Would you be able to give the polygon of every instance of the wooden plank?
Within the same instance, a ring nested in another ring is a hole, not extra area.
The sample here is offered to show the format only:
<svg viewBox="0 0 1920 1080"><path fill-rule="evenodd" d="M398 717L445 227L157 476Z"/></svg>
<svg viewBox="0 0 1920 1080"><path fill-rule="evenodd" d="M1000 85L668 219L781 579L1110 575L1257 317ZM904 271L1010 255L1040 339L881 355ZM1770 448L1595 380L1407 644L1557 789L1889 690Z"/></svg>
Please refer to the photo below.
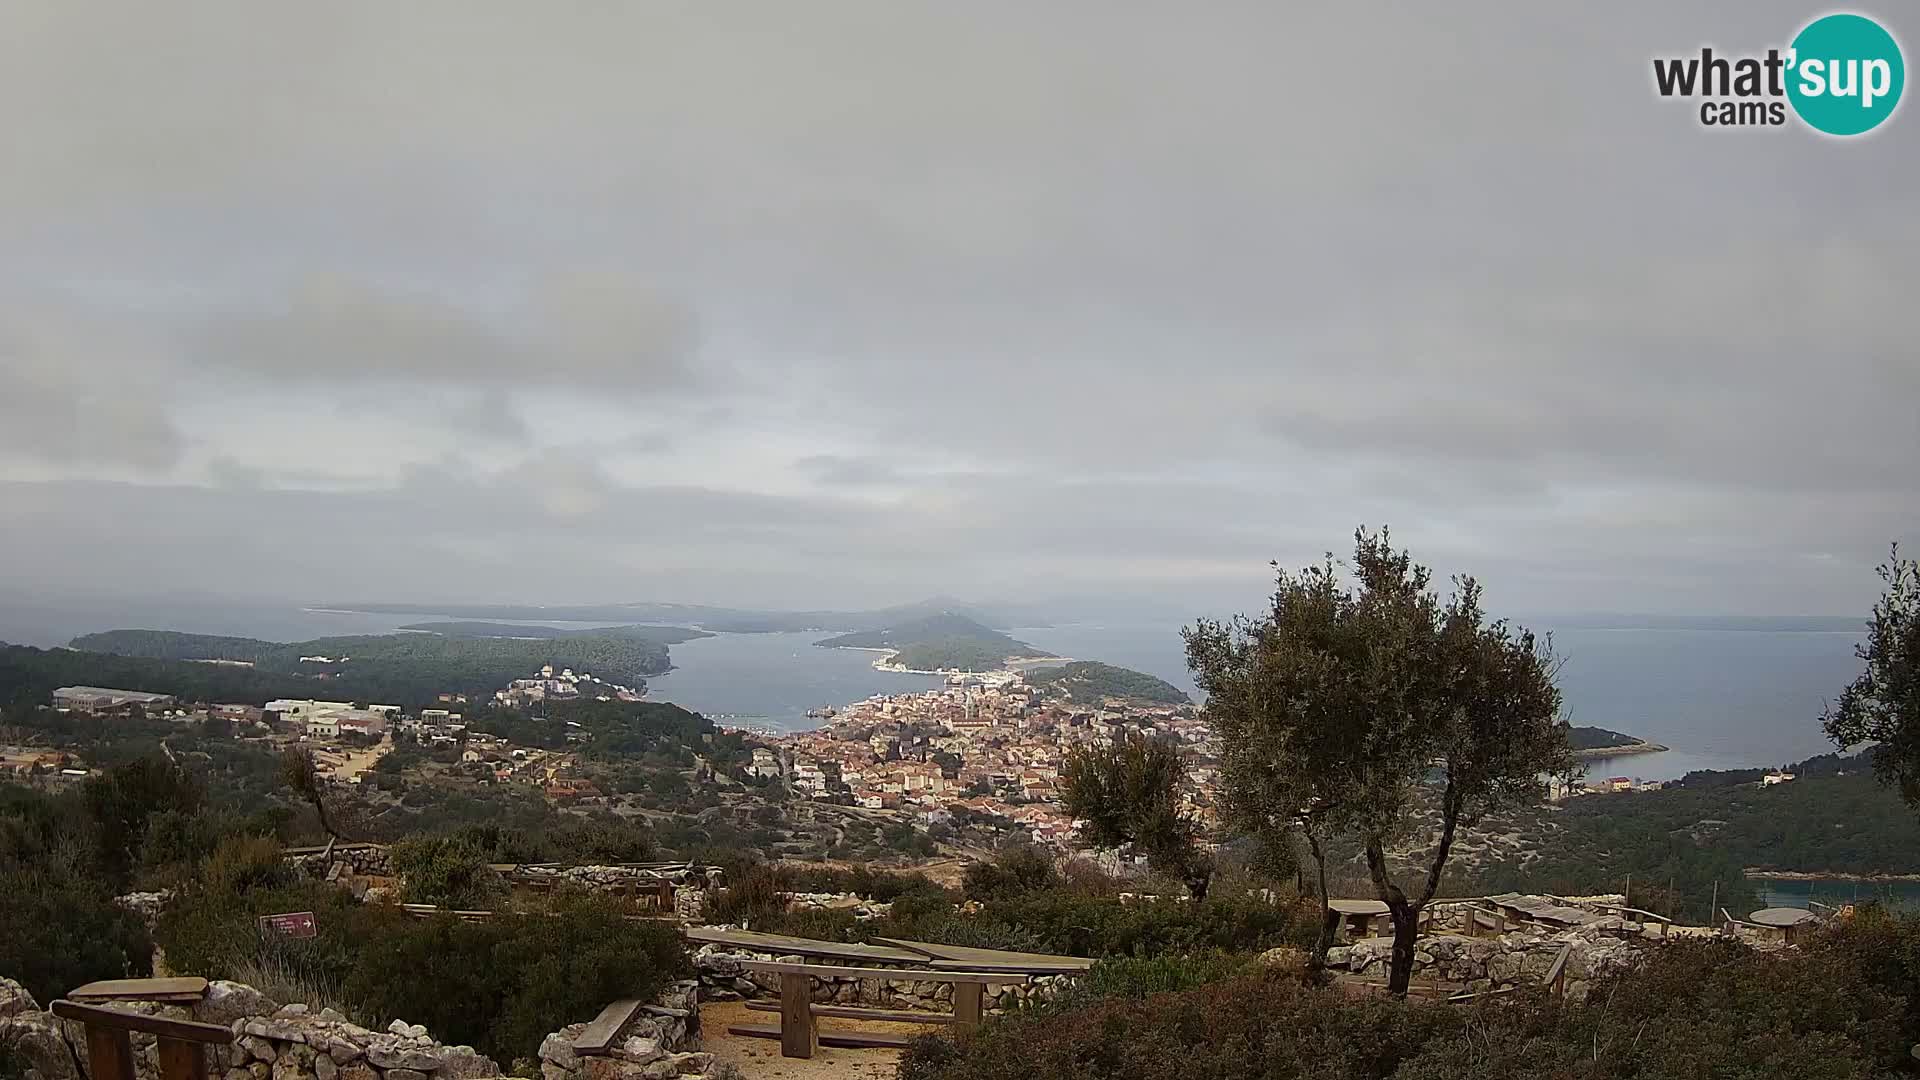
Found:
<svg viewBox="0 0 1920 1080"><path fill-rule="evenodd" d="M781 976L780 1020L781 1052L783 1057L809 1059L817 1052L819 1045L818 1027L812 1012L811 991L812 981L806 974L788 972Z"/></svg>
<svg viewBox="0 0 1920 1080"><path fill-rule="evenodd" d="M1564 974L1572 949L1572 944L1567 944L1559 953L1546 974L1544 981L1556 996L1564 996Z"/></svg>
<svg viewBox="0 0 1920 1080"><path fill-rule="evenodd" d="M89 1054L89 1080L136 1080L129 1035L126 1029L89 1024L85 1029Z"/></svg>
<svg viewBox="0 0 1920 1080"><path fill-rule="evenodd" d="M966 1031L977 1029L981 1025L983 1011L984 985L975 983L954 985L954 997L955 1025L957 1030Z"/></svg>
<svg viewBox="0 0 1920 1080"><path fill-rule="evenodd" d="M910 1010L892 1010L842 1005L814 1004L811 1010L816 1017L861 1019L884 1022L937 1025L951 1025L956 1021L952 1013L923 1012ZM780 1004L773 1002L749 1001L744 1006L750 1011L780 1012Z"/></svg>
<svg viewBox="0 0 1920 1080"><path fill-rule="evenodd" d="M122 1000L134 1001L199 1000L204 997L208 987L208 980L198 977L96 980L70 992L65 997L75 1001L99 1001Z"/></svg>
<svg viewBox="0 0 1920 1080"><path fill-rule="evenodd" d="M620 1032L641 1010L644 1003L637 999L622 999L614 1002L605 1007L571 1043L572 1050L576 1055L593 1056L605 1054L618 1037Z"/></svg>
<svg viewBox="0 0 1920 1080"><path fill-rule="evenodd" d="M1030 976L1022 973L956 972L909 969L879 969L768 961L743 961L740 966L751 971L773 974L799 974L817 978L850 978L933 982L940 983L1024 984L1030 981Z"/></svg>
<svg viewBox="0 0 1920 1080"><path fill-rule="evenodd" d="M927 954L900 948L833 942L749 931L691 927L683 932L687 940L698 943L709 943L779 955L796 955L819 958L892 963L921 964L926 962Z"/></svg>
<svg viewBox="0 0 1920 1080"><path fill-rule="evenodd" d="M49 1010L59 1017L80 1022L89 1026L142 1032L163 1037L225 1046L233 1041L233 1032L225 1026L142 1015L81 1004L62 999L53 1002Z"/></svg>
<svg viewBox="0 0 1920 1080"><path fill-rule="evenodd" d="M156 1039L159 1074L161 1080L206 1080L206 1063L202 1043L169 1038Z"/></svg>
<svg viewBox="0 0 1920 1080"><path fill-rule="evenodd" d="M1090 958L955 946L904 939L876 937L876 941L925 954L933 962L929 965L940 970L1008 971L1035 974L1058 974L1082 972L1090 969L1095 961Z"/></svg>
<svg viewBox="0 0 1920 1080"><path fill-rule="evenodd" d="M917 1036L880 1033L820 1031L818 1037L820 1046L835 1048L875 1048L904 1049L910 1046ZM746 1037L772 1039L777 1040L781 1038L781 1029L772 1025L754 1025L740 1024L727 1027L729 1034Z"/></svg>

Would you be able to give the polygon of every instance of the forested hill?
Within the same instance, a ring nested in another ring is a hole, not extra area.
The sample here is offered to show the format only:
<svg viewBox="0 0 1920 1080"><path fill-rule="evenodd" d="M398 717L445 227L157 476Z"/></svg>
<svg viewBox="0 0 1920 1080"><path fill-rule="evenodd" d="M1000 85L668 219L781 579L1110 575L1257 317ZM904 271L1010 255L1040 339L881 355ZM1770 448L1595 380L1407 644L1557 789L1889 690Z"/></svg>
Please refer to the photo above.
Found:
<svg viewBox="0 0 1920 1080"><path fill-rule="evenodd" d="M174 687L198 687L191 696L204 697L216 686L237 691L221 700L252 701L263 696L318 696L413 705L430 701L442 692L486 694L549 663L638 688L648 676L669 668L668 645L647 635L624 632L589 633L542 640L450 636L428 633L330 637L292 643L147 630L117 630L74 638L71 653L49 652L29 663L39 669L54 667L73 672L66 682L184 693ZM73 664L72 659L89 653L185 665L148 671L149 682L161 678L167 685L115 683L109 673L126 667L109 663ZM191 661L240 660L253 668ZM222 680L208 672L227 673Z"/></svg>
<svg viewBox="0 0 1920 1080"><path fill-rule="evenodd" d="M1036 669L1027 673L1027 681L1035 686L1061 691L1074 703L1096 704L1107 698L1123 698L1131 701L1170 705L1189 704L1191 699L1185 692L1165 681L1143 672L1094 661L1074 661L1059 667Z"/></svg>
<svg viewBox="0 0 1920 1080"><path fill-rule="evenodd" d="M1043 657L1051 655L958 613L940 613L906 621L880 629L839 635L815 643L821 647L895 650L894 664L912 670L950 670L983 671L1001 668L1009 657Z"/></svg>

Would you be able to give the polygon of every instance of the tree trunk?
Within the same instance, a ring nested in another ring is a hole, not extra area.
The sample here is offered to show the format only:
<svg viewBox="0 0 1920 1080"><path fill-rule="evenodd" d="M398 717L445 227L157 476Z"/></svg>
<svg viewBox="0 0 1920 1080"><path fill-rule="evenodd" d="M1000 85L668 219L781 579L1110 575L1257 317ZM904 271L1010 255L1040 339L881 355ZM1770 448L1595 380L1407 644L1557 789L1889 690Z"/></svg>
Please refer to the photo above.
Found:
<svg viewBox="0 0 1920 1080"><path fill-rule="evenodd" d="M1306 836L1311 855L1316 864L1319 896L1321 911L1321 929L1310 959L1309 968L1316 971L1324 969L1328 952L1333 945L1340 917L1330 906L1325 857L1316 837L1309 831Z"/></svg>
<svg viewBox="0 0 1920 1080"><path fill-rule="evenodd" d="M1394 928L1394 938L1390 961L1388 991L1394 997L1405 997L1409 989L1414 965L1417 942L1419 908L1400 903L1389 906Z"/></svg>

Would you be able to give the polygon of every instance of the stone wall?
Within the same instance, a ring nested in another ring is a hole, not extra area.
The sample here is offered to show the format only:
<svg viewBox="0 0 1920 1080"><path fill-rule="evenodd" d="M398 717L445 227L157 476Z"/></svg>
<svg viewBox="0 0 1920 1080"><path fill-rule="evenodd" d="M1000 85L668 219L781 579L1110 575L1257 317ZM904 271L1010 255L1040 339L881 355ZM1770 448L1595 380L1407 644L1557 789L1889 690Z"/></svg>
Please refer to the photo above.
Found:
<svg viewBox="0 0 1920 1080"><path fill-rule="evenodd" d="M396 1020L380 1031L358 1026L331 1009L312 1010L305 1004L282 1005L244 984L214 981L203 1000L192 1005L122 1002L109 1007L121 1011L228 1026L237 1037L229 1047L208 1047L209 1076L223 1080L473 1080L502 1076L503 1068L469 1046L447 1046L435 1041L424 1027ZM586 1024L573 1024L551 1035L541 1045L546 1080L638 1080L660 1076L702 1076L710 1073L711 1056L698 1053L698 988L695 980L684 980L627 1027L617 1056L584 1066L566 1047ZM85 1080L87 1053L83 1026L45 1013L20 985L0 977L0 1054L12 1058L27 1080ZM155 1037L136 1032L130 1035L138 1080L159 1080Z"/></svg>
<svg viewBox="0 0 1920 1080"><path fill-rule="evenodd" d="M588 1025L584 1023L570 1025L549 1035L538 1048L542 1080L653 1080L657 1078L688 1076L718 1076L713 1056L697 1049L699 1041L699 982L686 979L662 995L658 1004L646 1008L618 1032L612 1045L605 1056L581 1057L572 1051L572 1042Z"/></svg>
<svg viewBox="0 0 1920 1080"><path fill-rule="evenodd" d="M1570 948L1566 969L1566 997L1572 1001L1584 1001L1592 978L1633 965L1652 943L1641 937L1618 937L1624 932L1618 919L1557 933L1521 929L1497 936L1471 937L1445 933L1420 938L1415 956L1415 981L1436 975L1443 981L1465 986L1471 992L1481 992L1513 986L1540 984L1563 948ZM1390 963L1392 940L1384 937L1361 940L1329 951L1328 965L1361 973Z"/></svg>
<svg viewBox="0 0 1920 1080"><path fill-rule="evenodd" d="M780 976L745 969L746 961L774 961L828 966L900 969L900 979L820 978L813 981L814 1003L853 1004L948 1013L952 1008L953 985L916 978L914 967L868 960L848 961L746 951L705 944L693 956L703 1000L778 999ZM989 1010L1008 1008L1029 997L1045 998L1068 988L1072 976L1037 976L1027 985L1003 984L986 986L985 1007Z"/></svg>
<svg viewBox="0 0 1920 1080"><path fill-rule="evenodd" d="M370 843L336 844L330 853L322 849L291 849L282 856L290 864L314 877L326 877L334 864L343 864L343 872L365 877L391 877L393 872L387 846Z"/></svg>

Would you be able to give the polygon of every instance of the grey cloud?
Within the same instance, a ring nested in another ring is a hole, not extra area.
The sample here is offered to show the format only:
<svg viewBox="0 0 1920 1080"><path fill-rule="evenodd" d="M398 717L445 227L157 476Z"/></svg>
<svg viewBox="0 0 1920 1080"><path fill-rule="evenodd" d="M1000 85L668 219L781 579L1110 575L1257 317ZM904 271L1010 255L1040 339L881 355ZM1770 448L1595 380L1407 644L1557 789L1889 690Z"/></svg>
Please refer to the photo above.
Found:
<svg viewBox="0 0 1920 1080"><path fill-rule="evenodd" d="M8 325L0 321L0 450L41 462L94 464L155 470L172 464L182 452L183 440L157 395L151 371L142 371L137 356L120 351L125 345L99 339L70 328L30 325L23 320Z"/></svg>
<svg viewBox="0 0 1920 1080"><path fill-rule="evenodd" d="M319 276L304 280L277 308L265 313L237 311L210 319L185 347L191 357L208 365L271 378L323 383L363 379L608 390L678 388L697 377L689 357L694 341L692 316L634 280L615 275L581 275L542 281L522 305L504 312L471 310L424 291L380 287L345 277Z"/></svg>
<svg viewBox="0 0 1920 1080"><path fill-rule="evenodd" d="M1203 19L1173 4L930 4L821 0L797 20L769 8L340 3L321 14L214 1L185 12L28 3L0 43L0 310L32 310L44 295L167 356L85 346L0 359L0 461L33 460L8 490L39 532L9 525L0 550L50 581L244 578L263 591L306 580L344 594L427 589L478 599L604 599L608 594L809 606L1068 589L1203 609L1258 600L1269 557L1296 564L1344 544L1356 522L1387 523L1439 568L1477 571L1509 606L1844 611L1862 607L1886 540L1917 533L1920 231L1911 112L1880 138L1844 145L1789 131L1710 133L1646 87L1652 54L1774 45L1809 14L1786 0L1721 9L1217 5ZM89 515L97 504L366 522L381 542L265 540L217 560L191 522L157 524L140 560ZM158 487L99 484L138 465Z"/></svg>

